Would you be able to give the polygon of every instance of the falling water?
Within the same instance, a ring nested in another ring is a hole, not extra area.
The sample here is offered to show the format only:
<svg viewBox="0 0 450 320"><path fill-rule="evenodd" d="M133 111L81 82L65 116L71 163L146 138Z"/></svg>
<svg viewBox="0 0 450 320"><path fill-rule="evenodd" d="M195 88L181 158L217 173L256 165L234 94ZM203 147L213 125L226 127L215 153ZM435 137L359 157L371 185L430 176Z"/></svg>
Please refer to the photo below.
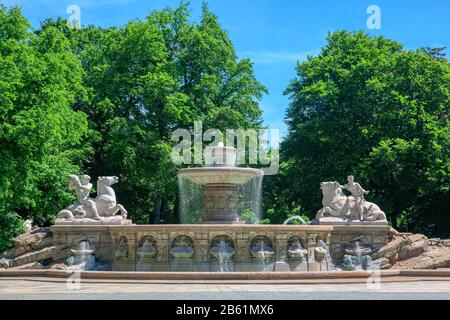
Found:
<svg viewBox="0 0 450 320"><path fill-rule="evenodd" d="M336 267L333 261L330 253L329 246L325 243L324 242L324 247L326 251L326 262L328 266L330 272L331 271L336 270Z"/></svg>
<svg viewBox="0 0 450 320"><path fill-rule="evenodd" d="M283 223L285 225L290 224L295 221L296 222L302 225L306 224L305 220L300 216L296 215L291 217L290 217L286 219Z"/></svg>
<svg viewBox="0 0 450 320"><path fill-rule="evenodd" d="M260 243L260 249L261 259L263 270L263 272L266 268L266 262L265 251L264 240L261 240Z"/></svg>
<svg viewBox="0 0 450 320"><path fill-rule="evenodd" d="M221 239L220 242L219 257L220 271L223 272L228 272L228 260L229 260L226 243L224 239Z"/></svg>
<svg viewBox="0 0 450 320"><path fill-rule="evenodd" d="M361 269L362 267L362 257L360 245L359 241L355 241L355 252L356 260L355 264L357 269Z"/></svg>
<svg viewBox="0 0 450 320"><path fill-rule="evenodd" d="M178 178L179 203L180 221L183 224L196 224L200 222L204 214L204 210L203 191L204 187L202 185L196 184L189 179L185 177L179 175Z"/></svg>
<svg viewBox="0 0 450 320"><path fill-rule="evenodd" d="M180 222L183 224L196 224L201 222L203 217L204 217L205 205L203 197L204 185L197 184L191 181L189 178L179 175L178 178L178 183L180 211ZM249 224L255 224L259 222L261 209L262 187L263 176L259 176L254 178L253 178L245 184L237 186L238 196L238 200L237 213L241 220L245 221Z"/></svg>
<svg viewBox="0 0 450 320"><path fill-rule="evenodd" d="M68 269L87 270L91 270L95 268L95 257L93 254L93 249L90 248L89 242L85 241L81 241L78 246L78 249L71 250L73 255L67 259Z"/></svg>
<svg viewBox="0 0 450 320"><path fill-rule="evenodd" d="M261 209L262 187L263 176L258 176L253 178L248 182L238 187L239 196L238 213L241 219L245 221L250 224L255 224L259 223L261 216Z"/></svg>

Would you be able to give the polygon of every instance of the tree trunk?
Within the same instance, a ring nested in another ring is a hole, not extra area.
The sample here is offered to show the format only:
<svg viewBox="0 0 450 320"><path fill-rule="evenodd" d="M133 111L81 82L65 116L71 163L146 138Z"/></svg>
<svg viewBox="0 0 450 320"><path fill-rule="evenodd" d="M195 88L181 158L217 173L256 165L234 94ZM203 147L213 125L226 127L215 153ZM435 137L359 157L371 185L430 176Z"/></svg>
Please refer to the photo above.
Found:
<svg viewBox="0 0 450 320"><path fill-rule="evenodd" d="M168 205L168 201L165 197L162 201L161 205L160 218L160 223L164 223L166 219L166 213Z"/></svg>
<svg viewBox="0 0 450 320"><path fill-rule="evenodd" d="M398 212L396 209L395 211L391 213L391 223L393 228L397 230L398 227L397 222L397 218L398 214L396 213Z"/></svg>
<svg viewBox="0 0 450 320"><path fill-rule="evenodd" d="M155 198L154 205L154 209L153 222L154 224L158 224L160 223L161 211L161 198L160 196L156 196Z"/></svg>
<svg viewBox="0 0 450 320"><path fill-rule="evenodd" d="M179 224L180 222L180 214L179 209L180 211L179 204L179 197L177 193L175 200L174 207L173 211L174 210L173 214L174 216L174 222L175 224Z"/></svg>

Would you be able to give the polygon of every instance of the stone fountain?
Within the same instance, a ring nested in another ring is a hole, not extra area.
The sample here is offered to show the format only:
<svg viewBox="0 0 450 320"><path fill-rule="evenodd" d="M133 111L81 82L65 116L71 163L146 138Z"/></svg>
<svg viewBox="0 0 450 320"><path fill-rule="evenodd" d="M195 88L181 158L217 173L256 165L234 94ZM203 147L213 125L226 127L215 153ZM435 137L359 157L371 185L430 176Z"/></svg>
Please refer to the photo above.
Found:
<svg viewBox="0 0 450 320"><path fill-rule="evenodd" d="M203 193L204 215L201 222L207 224L225 224L244 223L239 219L238 210L239 192L238 187L247 183L253 179L265 175L261 169L235 167L237 150L233 147L226 147L220 142L217 146L205 148L205 161L206 167L182 169L179 172L179 177L188 179L194 183L203 186ZM255 199L256 203L261 199ZM181 184L179 188L184 188ZM259 191L254 192L259 194Z"/></svg>
<svg viewBox="0 0 450 320"><path fill-rule="evenodd" d="M384 212L377 206L364 199L365 190L349 176L348 184L342 185L337 182L322 182L321 187L323 195L323 208L318 211L316 220L308 224L300 216L292 217L282 225L264 225L244 223L242 209L250 211L257 219L263 173L260 169L236 167L236 149L219 144L205 149L205 167L181 169L179 173L180 185L180 206L186 215L198 214L198 223L166 225L134 225L127 217L127 212L123 206L117 203L112 185L118 182L118 177L99 177L97 197L91 199L88 194L92 188L88 176L69 176L69 188L77 193L78 203L69 206L58 213L55 225L51 227L54 245L65 247L74 247L84 240L82 249L72 251L71 265L80 265L85 269L90 269L93 255L92 248L95 248L95 262L110 266L113 271L206 272L260 272L281 271L285 272L324 271L341 270L373 270L368 252L374 252L387 243L390 230ZM187 185L197 192L190 195L186 192ZM344 194L343 189L347 190L351 195ZM83 246L88 242L91 247Z"/></svg>

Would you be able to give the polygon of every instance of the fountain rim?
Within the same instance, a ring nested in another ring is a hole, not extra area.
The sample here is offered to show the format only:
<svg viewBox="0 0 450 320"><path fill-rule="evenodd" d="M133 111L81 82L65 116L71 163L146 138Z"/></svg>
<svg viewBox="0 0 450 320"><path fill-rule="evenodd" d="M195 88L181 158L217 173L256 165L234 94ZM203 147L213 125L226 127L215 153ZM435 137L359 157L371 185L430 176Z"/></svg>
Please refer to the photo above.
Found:
<svg viewBox="0 0 450 320"><path fill-rule="evenodd" d="M185 176L189 176L190 174L199 173L216 173L214 174L221 173L227 173L225 174L233 173L240 174L245 173L252 174L256 176L262 176L264 175L264 171L260 169L253 168L237 167L222 167L218 166L216 167L203 167L187 168L181 169L178 171L178 175Z"/></svg>
<svg viewBox="0 0 450 320"><path fill-rule="evenodd" d="M250 181L251 179L264 176L264 172L261 169L234 167L225 167L219 166L217 167L201 167L180 169L178 173L178 178L186 178L197 184L204 185L214 185L219 184L226 185L242 185Z"/></svg>
<svg viewBox="0 0 450 320"><path fill-rule="evenodd" d="M79 249L81 250L74 249L70 249L71 253L72 253L76 255L89 254L93 253L94 250L92 249Z"/></svg>

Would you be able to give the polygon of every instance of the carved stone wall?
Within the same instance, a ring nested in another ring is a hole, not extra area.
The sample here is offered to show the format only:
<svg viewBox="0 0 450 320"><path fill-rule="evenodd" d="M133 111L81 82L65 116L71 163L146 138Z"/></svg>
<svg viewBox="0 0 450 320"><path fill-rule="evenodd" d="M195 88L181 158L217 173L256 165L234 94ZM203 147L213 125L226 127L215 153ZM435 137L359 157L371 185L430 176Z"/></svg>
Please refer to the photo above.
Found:
<svg viewBox="0 0 450 320"><path fill-rule="evenodd" d="M376 250L387 244L390 230L389 226L376 225L368 226L344 226L341 225L337 226L333 226L333 230L330 241L330 253L333 259L338 262L342 260L344 253L343 249L358 239L362 245L369 246Z"/></svg>
<svg viewBox="0 0 450 320"><path fill-rule="evenodd" d="M316 262L314 258L314 250L320 238L328 247L332 258L338 260L342 258L344 246L359 238L362 244L379 248L388 242L389 227L383 226L342 226L300 225L237 225L229 224L223 225L203 224L201 225L141 225L119 226L52 226L51 231L57 245L76 246L81 240L88 240L95 248L95 254L97 259L103 262L113 263L115 251L119 244L121 238L125 238L128 251L126 258L121 263L135 264L137 259L137 252L145 237L152 237L155 241L154 245L157 250L154 261L164 263L171 260L170 248L174 239L180 236L186 236L191 239L196 253L190 261L195 264L208 263L211 259L211 243L215 237L222 235L230 239L234 245L235 253L232 260L236 263L245 263L254 262L250 254L251 240L261 237L267 238L274 252L273 261L287 260L286 251L290 239L295 238L299 239L303 248L308 252L303 262L291 268L296 271L306 271L306 262ZM323 265L311 264L308 269L321 270L325 268ZM291 264L295 261L286 261Z"/></svg>

